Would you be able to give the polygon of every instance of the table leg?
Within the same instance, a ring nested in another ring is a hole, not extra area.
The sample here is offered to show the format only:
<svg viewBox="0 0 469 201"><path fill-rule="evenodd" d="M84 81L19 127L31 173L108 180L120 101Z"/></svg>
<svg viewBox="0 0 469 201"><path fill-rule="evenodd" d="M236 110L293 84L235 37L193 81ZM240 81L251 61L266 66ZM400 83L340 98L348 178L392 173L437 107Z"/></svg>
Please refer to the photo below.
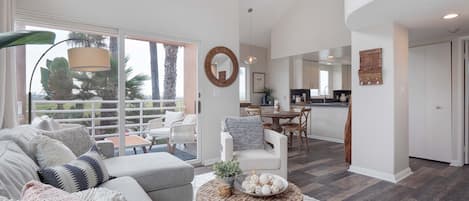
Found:
<svg viewBox="0 0 469 201"><path fill-rule="evenodd" d="M148 153L146 146L142 146L142 149L144 153Z"/></svg>
<svg viewBox="0 0 469 201"><path fill-rule="evenodd" d="M282 129L279 122L279 118L272 118L272 130L279 132L279 133L282 132Z"/></svg>

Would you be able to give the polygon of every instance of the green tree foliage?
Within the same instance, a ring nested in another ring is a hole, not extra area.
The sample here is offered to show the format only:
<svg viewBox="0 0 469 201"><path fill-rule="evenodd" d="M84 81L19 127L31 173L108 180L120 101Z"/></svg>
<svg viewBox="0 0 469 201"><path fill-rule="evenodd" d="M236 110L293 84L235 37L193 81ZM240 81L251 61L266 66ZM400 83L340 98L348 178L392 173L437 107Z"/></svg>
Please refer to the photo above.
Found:
<svg viewBox="0 0 469 201"><path fill-rule="evenodd" d="M46 67L41 67L41 83L44 89L47 94L46 99L49 100L69 100L73 98L72 93L73 87L74 89L72 73L70 72L68 62L66 58L62 57L58 57L52 60L47 60Z"/></svg>

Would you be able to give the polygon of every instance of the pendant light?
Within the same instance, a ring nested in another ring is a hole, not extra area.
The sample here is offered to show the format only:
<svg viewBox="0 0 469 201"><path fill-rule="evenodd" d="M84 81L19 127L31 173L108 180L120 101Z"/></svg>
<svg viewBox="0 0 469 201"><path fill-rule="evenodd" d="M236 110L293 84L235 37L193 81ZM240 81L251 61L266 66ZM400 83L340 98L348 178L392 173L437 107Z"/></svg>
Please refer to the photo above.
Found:
<svg viewBox="0 0 469 201"><path fill-rule="evenodd" d="M250 33L250 44L251 42L249 49L249 53L247 57L245 58L244 63L248 65L251 65L257 63L257 57L253 56L251 51L252 47L251 48L252 44L252 23L253 8L249 8L248 10L248 14L250 15Z"/></svg>

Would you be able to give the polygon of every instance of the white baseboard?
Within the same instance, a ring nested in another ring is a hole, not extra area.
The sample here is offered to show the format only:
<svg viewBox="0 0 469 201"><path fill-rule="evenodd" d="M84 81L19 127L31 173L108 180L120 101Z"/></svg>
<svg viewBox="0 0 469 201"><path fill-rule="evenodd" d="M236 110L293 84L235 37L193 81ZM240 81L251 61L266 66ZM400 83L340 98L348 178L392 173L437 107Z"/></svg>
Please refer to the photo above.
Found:
<svg viewBox="0 0 469 201"><path fill-rule="evenodd" d="M214 158L210 159L204 160L203 165L205 166L209 166L215 164L217 162L222 161L218 158Z"/></svg>
<svg viewBox="0 0 469 201"><path fill-rule="evenodd" d="M463 167L464 165L465 164L461 161L454 160L450 162L450 166L457 167Z"/></svg>
<svg viewBox="0 0 469 201"><path fill-rule="evenodd" d="M397 183L403 179L411 175L412 173L411 169L407 168L395 174L391 174L383 172L365 168L359 167L352 165L351 165L348 170L348 171L359 174L372 177L386 181L393 183Z"/></svg>
<svg viewBox="0 0 469 201"><path fill-rule="evenodd" d="M320 140L333 142L338 143L344 143L344 140L342 139L335 138L322 136L314 135L308 135L309 138L316 139Z"/></svg>

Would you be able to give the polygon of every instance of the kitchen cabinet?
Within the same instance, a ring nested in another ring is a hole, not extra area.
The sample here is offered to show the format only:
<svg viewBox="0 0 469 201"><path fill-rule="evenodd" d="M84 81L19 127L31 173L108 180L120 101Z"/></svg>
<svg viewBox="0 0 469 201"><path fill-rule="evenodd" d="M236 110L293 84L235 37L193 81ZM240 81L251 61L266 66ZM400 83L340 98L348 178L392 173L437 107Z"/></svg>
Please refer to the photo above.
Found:
<svg viewBox="0 0 469 201"><path fill-rule="evenodd" d="M412 48L409 51L409 126L409 156L427 159L445 162L451 162L451 89L451 45L450 42Z"/></svg>

